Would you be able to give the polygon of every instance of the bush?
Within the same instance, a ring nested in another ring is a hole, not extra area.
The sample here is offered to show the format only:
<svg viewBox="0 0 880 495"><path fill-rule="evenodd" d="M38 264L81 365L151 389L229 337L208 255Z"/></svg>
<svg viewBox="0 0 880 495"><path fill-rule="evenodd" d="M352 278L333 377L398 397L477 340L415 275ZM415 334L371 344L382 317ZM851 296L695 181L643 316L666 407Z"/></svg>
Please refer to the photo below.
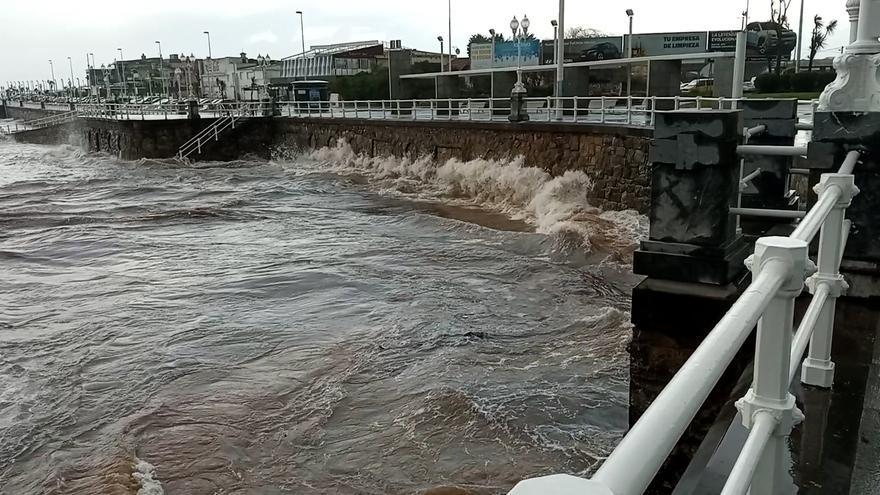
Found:
<svg viewBox="0 0 880 495"><path fill-rule="evenodd" d="M833 71L829 72L802 72L798 73L788 72L780 75L772 74L763 74L757 77L755 81L756 90L760 93L772 93L795 92L801 93L816 92L820 92L836 78L836 74Z"/></svg>
<svg viewBox="0 0 880 495"><path fill-rule="evenodd" d="M774 74L761 74L756 78L755 83L756 90L761 93L776 93L781 92L781 77Z"/></svg>

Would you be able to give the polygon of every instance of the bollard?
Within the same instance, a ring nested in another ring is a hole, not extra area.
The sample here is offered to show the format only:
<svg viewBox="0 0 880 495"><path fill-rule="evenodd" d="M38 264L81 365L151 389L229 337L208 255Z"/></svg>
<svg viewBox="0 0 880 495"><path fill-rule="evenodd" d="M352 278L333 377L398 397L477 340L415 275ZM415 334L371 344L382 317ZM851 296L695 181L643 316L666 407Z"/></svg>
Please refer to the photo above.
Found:
<svg viewBox="0 0 880 495"><path fill-rule="evenodd" d="M198 105L198 101L193 99L189 99L191 100L187 100L187 118L189 119L196 120L201 118L199 112Z"/></svg>
<svg viewBox="0 0 880 495"><path fill-rule="evenodd" d="M529 116L526 109L524 99L527 95L527 91L524 85L517 83L511 92L511 105L510 114L508 118L510 122L525 122L529 121Z"/></svg>
<svg viewBox="0 0 880 495"><path fill-rule="evenodd" d="M795 425L803 421L803 414L797 409L794 396L789 393L789 371L795 298L802 292L807 263L808 245L805 241L784 237L767 237L758 239L750 265L755 280L764 270L780 270L784 275L784 281L764 312L758 324L753 383L746 396L735 403L741 414L743 425L750 429L756 426L758 415L769 413L775 419L776 427L765 447L752 480L750 493L759 494L782 493L791 483L787 458L787 438Z"/></svg>

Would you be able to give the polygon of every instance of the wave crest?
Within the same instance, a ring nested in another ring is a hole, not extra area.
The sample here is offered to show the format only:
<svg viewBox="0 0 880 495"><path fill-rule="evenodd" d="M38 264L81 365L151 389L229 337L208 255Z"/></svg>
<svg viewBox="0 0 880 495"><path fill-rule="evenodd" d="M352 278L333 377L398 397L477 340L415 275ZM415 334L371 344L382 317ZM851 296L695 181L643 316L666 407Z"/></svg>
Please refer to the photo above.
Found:
<svg viewBox="0 0 880 495"><path fill-rule="evenodd" d="M588 197L594 186L590 178L582 171L567 171L563 175L554 177L543 169L525 166L522 156L509 161L489 160L480 158L466 161L453 158L440 165L427 156L414 158L389 156L373 157L357 153L341 138L334 147L326 147L315 150L308 155L322 170L342 174L361 174L378 183L383 189L402 194L413 194L456 201L504 212L514 218L523 220L535 226L537 232L575 240L581 249L605 251L617 259L629 260L637 243L647 232L647 219L634 210L605 212L589 203Z"/></svg>

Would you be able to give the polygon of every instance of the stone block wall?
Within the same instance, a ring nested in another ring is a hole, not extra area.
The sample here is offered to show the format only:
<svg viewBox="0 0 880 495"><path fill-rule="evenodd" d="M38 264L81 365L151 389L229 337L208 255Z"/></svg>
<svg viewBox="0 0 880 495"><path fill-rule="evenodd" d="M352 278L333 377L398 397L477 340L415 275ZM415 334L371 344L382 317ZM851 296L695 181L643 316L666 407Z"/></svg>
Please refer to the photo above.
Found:
<svg viewBox="0 0 880 495"><path fill-rule="evenodd" d="M647 161L651 137L651 130L634 128L547 123L511 124L506 123L371 121L348 119L276 119L275 124L275 145L304 150L336 145L339 139L345 139L355 152L373 156L429 156L439 162L454 158L467 161L478 158L501 160L510 160L520 155L524 157L525 165L542 168L556 177L570 170L580 170L592 179L594 186L587 196L591 204L606 210L634 209L644 213L648 210L650 195L650 175Z"/></svg>
<svg viewBox="0 0 880 495"><path fill-rule="evenodd" d="M324 119L252 118L237 124L236 128L225 131L219 140L206 143L200 155L192 155L189 159L226 161L251 156L269 158L270 150L284 147L302 151L335 146L340 139L347 141L355 152L371 156L430 157L440 163L452 158L466 161L480 158L507 161L522 155L526 166L542 168L555 177L571 170L581 171L591 178L594 187L586 193L591 205L607 210L633 209L643 213L648 212L650 197L650 178L648 155L653 133L651 129L535 122L524 124L448 121L374 121L359 119ZM73 142L69 135L77 134L76 139L87 151L108 153L127 160L174 157L181 145L213 123L214 119L137 120L117 121L85 118L53 130L32 131L15 135L21 141L53 144Z"/></svg>

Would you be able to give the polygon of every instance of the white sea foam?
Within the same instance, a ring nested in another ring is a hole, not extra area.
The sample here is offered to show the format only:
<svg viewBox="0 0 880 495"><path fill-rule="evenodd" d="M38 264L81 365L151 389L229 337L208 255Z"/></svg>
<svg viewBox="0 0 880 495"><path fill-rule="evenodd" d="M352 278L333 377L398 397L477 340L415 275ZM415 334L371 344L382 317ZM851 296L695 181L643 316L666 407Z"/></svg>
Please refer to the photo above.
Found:
<svg viewBox="0 0 880 495"><path fill-rule="evenodd" d="M312 152L309 157L320 164L322 170L343 174L361 174L376 182L382 191L447 199L500 211L533 224L539 233L568 236L574 234L584 249L598 248L628 258L637 240L645 235L647 222L636 211L605 212L589 204L587 197L593 186L589 177L581 171L568 171L556 178L540 168L525 166L523 156L507 161L479 159L464 161L453 158L442 164L435 163L430 157L410 158L402 157L372 157L355 153L349 144L340 139L336 146L322 148Z"/></svg>
<svg viewBox="0 0 880 495"><path fill-rule="evenodd" d="M164 495L164 490L161 484L155 477L155 467L149 463L136 457L134 460L132 477L139 483L140 487L136 495Z"/></svg>

